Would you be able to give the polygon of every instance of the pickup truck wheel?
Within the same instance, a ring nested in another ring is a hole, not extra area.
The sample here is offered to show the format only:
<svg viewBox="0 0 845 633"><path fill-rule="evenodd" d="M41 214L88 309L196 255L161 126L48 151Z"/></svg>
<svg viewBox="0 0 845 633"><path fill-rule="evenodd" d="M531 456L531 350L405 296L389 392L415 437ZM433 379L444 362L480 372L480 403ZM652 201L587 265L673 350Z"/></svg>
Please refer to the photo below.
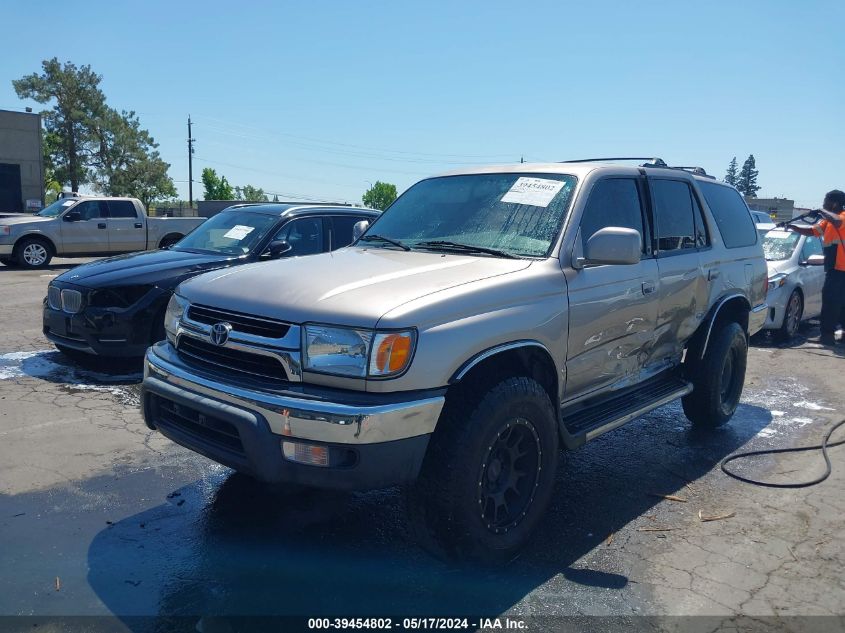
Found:
<svg viewBox="0 0 845 633"><path fill-rule="evenodd" d="M684 413L694 426L704 428L714 428L722 425L729 421L738 406L744 383L747 360L747 342L745 333L739 324L733 322L724 325L712 334L711 340L703 359L693 364L688 368L687 377L692 380L694 391L682 399Z"/></svg>
<svg viewBox="0 0 845 633"><path fill-rule="evenodd" d="M16 265L16 261L11 257L0 257L0 263L8 267L12 267Z"/></svg>
<svg viewBox="0 0 845 633"><path fill-rule="evenodd" d="M786 342L790 340L797 334L803 315L803 299L801 294L798 290L794 290L787 301L782 326L776 331L775 336L779 342Z"/></svg>
<svg viewBox="0 0 845 633"><path fill-rule="evenodd" d="M183 235L168 235L163 238L159 244L159 249L167 248L175 244L181 240Z"/></svg>
<svg viewBox="0 0 845 633"><path fill-rule="evenodd" d="M502 563L513 559L529 538L548 506L553 488L558 454L558 433L556 417L547 393L540 384L528 377L505 379L477 397L459 398L447 404L428 449L419 478L407 494L410 523L422 546L440 558L472 560L489 563Z"/></svg>
<svg viewBox="0 0 845 633"><path fill-rule="evenodd" d="M16 244L14 251L14 257L16 261L21 267L33 269L42 268L48 265L53 256L51 245L40 238L24 238Z"/></svg>

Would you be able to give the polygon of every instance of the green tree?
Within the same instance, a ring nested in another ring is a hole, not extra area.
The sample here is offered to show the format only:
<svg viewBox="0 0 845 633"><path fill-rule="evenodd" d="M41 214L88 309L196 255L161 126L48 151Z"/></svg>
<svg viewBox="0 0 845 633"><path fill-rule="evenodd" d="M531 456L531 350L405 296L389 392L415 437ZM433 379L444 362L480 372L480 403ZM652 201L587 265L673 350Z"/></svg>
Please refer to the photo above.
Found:
<svg viewBox="0 0 845 633"><path fill-rule="evenodd" d="M376 181L362 196L362 201L364 206L375 209L384 210L397 198L397 189L394 184L384 183L380 181Z"/></svg>
<svg viewBox="0 0 845 633"><path fill-rule="evenodd" d="M234 200L234 193L233 189L224 176L218 177L215 170L211 168L204 168L201 177L205 190L204 196L205 200Z"/></svg>
<svg viewBox="0 0 845 633"><path fill-rule="evenodd" d="M96 189L107 195L138 197L146 206L154 200L171 198L177 195L172 179L166 174L170 165L162 160L157 149L158 145L148 131L141 128L139 120L134 112L119 112L107 107L105 113L94 122L93 131L97 144L89 171L89 180L94 183Z"/></svg>
<svg viewBox="0 0 845 633"><path fill-rule="evenodd" d="M11 82L19 98L29 98L43 104L53 103L52 109L41 112L45 128L45 140L44 145L46 171L60 184L70 184L72 191L78 191L81 184L86 184L88 175L86 164L94 150L93 122L105 112L105 96L99 87L101 76L93 72L88 64L78 67L70 62L62 64L55 57L49 60L42 61L42 74L33 73Z"/></svg>
<svg viewBox="0 0 845 633"><path fill-rule="evenodd" d="M738 165L736 157L734 157L729 164L724 181L728 184L736 186L738 178Z"/></svg>
<svg viewBox="0 0 845 633"><path fill-rule="evenodd" d="M268 197L262 189L247 184L242 187L236 187L234 188L236 200L240 200L252 202L265 202L269 201Z"/></svg>
<svg viewBox="0 0 845 633"><path fill-rule="evenodd" d="M757 185L757 179L759 172L756 168L756 162L752 153L745 161L739 174L736 186L739 191L744 195L751 198L757 198L756 193L761 187Z"/></svg>

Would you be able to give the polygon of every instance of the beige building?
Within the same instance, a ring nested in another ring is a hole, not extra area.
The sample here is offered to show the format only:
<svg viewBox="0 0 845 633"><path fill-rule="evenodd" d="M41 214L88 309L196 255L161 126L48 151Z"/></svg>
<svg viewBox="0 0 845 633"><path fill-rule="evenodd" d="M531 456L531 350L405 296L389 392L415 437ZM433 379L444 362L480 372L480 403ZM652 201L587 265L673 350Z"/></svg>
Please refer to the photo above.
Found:
<svg viewBox="0 0 845 633"><path fill-rule="evenodd" d="M0 110L0 212L11 212L36 211L43 206L44 199L43 176L43 163L41 137L41 116L35 113Z"/></svg>
<svg viewBox="0 0 845 633"><path fill-rule="evenodd" d="M795 204L794 200L774 197L770 199L745 197L746 202L751 210L766 212L773 216L774 222L786 221L791 220L794 216Z"/></svg>

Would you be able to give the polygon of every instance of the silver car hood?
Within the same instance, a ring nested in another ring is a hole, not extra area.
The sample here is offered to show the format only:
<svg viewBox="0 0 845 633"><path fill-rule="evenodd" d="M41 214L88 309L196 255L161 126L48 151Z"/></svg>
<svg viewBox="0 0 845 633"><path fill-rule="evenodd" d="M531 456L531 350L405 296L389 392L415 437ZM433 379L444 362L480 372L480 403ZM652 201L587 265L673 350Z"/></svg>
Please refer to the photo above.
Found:
<svg viewBox="0 0 845 633"><path fill-rule="evenodd" d="M509 274L529 268L531 260L479 257L426 252L408 252L382 248L366 248L352 247L325 254L248 265L204 274L189 280L180 285L176 292L191 302L274 318L294 323L318 322L373 328L385 313L405 303L443 290L497 276Z"/></svg>
<svg viewBox="0 0 845 633"><path fill-rule="evenodd" d="M7 213L0 213L0 225L10 225L28 223L35 223L56 220L56 218L44 217L31 214Z"/></svg>
<svg viewBox="0 0 845 633"><path fill-rule="evenodd" d="M772 261L767 261L768 275L770 279L774 274L782 273L790 274L797 268L790 258L786 260Z"/></svg>

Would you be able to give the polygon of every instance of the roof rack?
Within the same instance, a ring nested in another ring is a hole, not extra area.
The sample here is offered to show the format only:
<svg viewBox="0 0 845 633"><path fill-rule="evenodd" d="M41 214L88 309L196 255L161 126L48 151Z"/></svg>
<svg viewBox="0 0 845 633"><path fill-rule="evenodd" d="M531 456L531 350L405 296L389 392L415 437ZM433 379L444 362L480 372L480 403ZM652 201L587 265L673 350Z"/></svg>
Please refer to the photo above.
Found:
<svg viewBox="0 0 845 633"><path fill-rule="evenodd" d="M613 157L609 158L592 158L573 160L559 161L563 163L600 162L640 161L651 161L651 164L647 164L642 166L661 167L667 167L668 165L661 158L653 157Z"/></svg>
<svg viewBox="0 0 845 633"><path fill-rule="evenodd" d="M686 171L695 175L709 178L716 180L714 176L708 174L702 167L696 166L669 166L663 159L656 157L615 157L611 158L592 158L573 160L559 161L563 163L601 162L640 161L649 161L638 165L642 167L675 169Z"/></svg>

